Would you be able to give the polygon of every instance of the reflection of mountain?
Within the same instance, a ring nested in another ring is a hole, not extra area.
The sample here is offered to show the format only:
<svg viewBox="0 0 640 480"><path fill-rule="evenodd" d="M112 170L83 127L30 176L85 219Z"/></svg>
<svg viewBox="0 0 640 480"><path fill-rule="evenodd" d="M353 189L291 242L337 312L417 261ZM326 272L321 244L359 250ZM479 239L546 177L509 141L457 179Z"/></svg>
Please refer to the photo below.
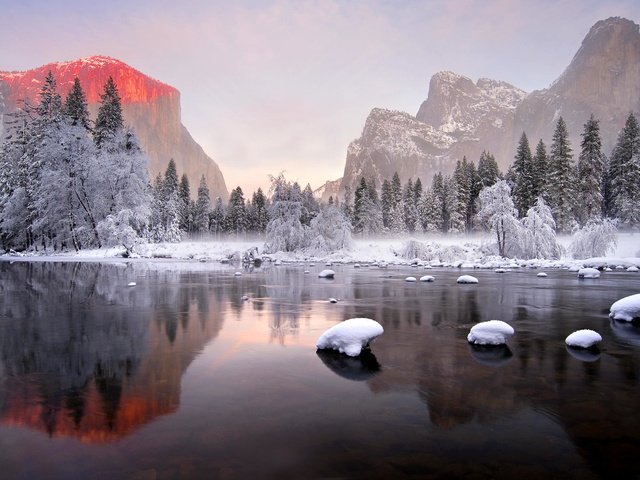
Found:
<svg viewBox="0 0 640 480"><path fill-rule="evenodd" d="M0 263L1 291L4 296L0 313L0 349L3 383L0 389L0 422L45 431L52 436L72 436L88 442L101 442L117 439L159 416L175 411L179 405L181 376L198 353L220 331L222 317L209 317L209 313L217 310L208 304L217 300L212 298L205 282L184 282L180 273L145 272L149 287L126 288L127 283L141 274L141 265L103 265L95 263Z"/></svg>

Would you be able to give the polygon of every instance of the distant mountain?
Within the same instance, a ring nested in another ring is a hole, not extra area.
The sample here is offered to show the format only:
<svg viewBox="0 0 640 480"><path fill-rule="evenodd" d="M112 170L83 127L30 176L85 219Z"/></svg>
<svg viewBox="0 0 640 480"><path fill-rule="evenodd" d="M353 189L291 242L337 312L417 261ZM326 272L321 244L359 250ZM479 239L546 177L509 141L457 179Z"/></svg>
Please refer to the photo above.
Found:
<svg viewBox="0 0 640 480"><path fill-rule="evenodd" d="M0 72L0 124L4 113L14 111L25 98L35 104L46 74L51 71L56 79L59 92L64 96L71 87L75 77L78 77L86 94L91 114L95 117L104 85L109 76L113 77L120 93L125 121L133 127L150 160L149 168L151 179L165 170L169 159L174 158L179 174L186 173L191 184L192 194L196 191L201 175L205 174L212 198L220 196L226 201L228 192L223 176L218 166L203 150L181 123L180 93L177 89L149 77L119 60L102 56L94 56L74 61L53 63L23 72Z"/></svg>
<svg viewBox="0 0 640 480"><path fill-rule="evenodd" d="M451 173L457 161L465 157L477 163L482 150L488 150L495 155L501 169L506 170L512 162L519 136L526 131L533 149L540 138L549 146L557 118L562 115L567 123L574 152L579 152L583 126L592 112L600 121L604 151L608 156L630 111L640 112L640 27L632 21L620 18L611 18L596 23L589 32L568 68L548 89L533 92L529 94L505 82L481 78L477 82L453 72L438 72L431 78L428 95L415 117L407 113L374 108L367 119L361 136L348 146L341 193L347 185L353 186L361 176L374 179L378 185L397 170L402 181L418 177L428 185L436 172Z"/></svg>
<svg viewBox="0 0 640 480"><path fill-rule="evenodd" d="M320 187L313 191L314 197L324 202L328 202L329 198L332 197L337 200L340 185L343 178L341 178L332 181L328 181Z"/></svg>

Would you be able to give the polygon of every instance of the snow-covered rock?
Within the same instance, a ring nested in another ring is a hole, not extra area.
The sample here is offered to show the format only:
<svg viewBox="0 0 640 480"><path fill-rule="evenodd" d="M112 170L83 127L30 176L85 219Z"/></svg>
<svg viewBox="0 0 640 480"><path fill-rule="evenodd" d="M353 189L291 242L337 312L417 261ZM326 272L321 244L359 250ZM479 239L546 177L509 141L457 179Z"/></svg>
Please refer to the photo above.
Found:
<svg viewBox="0 0 640 480"><path fill-rule="evenodd" d="M579 269L577 274L579 278L584 279L596 279L600 277L600 272L598 269L594 268L583 268Z"/></svg>
<svg viewBox="0 0 640 480"><path fill-rule="evenodd" d="M506 343L507 337L512 336L515 332L511 326L505 322L498 320L491 320L479 323L472 327L467 337L468 342L480 345L501 345Z"/></svg>
<svg viewBox="0 0 640 480"><path fill-rule="evenodd" d="M545 272L541 272L537 274L537 277L544 278L546 278L548 276Z"/></svg>
<svg viewBox="0 0 640 480"><path fill-rule="evenodd" d="M234 276L242 276L242 272L237 271L237 272L234 273Z"/></svg>
<svg viewBox="0 0 640 480"><path fill-rule="evenodd" d="M416 278L412 276L409 276L405 278L405 281L408 282L416 282L417 280Z"/></svg>
<svg viewBox="0 0 640 480"><path fill-rule="evenodd" d="M462 284L475 284L479 283L477 278L470 275L463 275L459 277L458 276L457 283Z"/></svg>
<svg viewBox="0 0 640 480"><path fill-rule="evenodd" d="M638 267L632 266L631 266L626 269L627 272L637 272L639 271Z"/></svg>
<svg viewBox="0 0 640 480"><path fill-rule="evenodd" d="M319 278L322 278L333 279L335 275L335 273L334 271L329 269L324 269L326 270L322 270L318 275Z"/></svg>
<svg viewBox="0 0 640 480"><path fill-rule="evenodd" d="M590 348L596 345L602 341L601 335L594 331L589 329L583 329L574 332L565 338L565 342L568 346L572 347L585 348Z"/></svg>
<svg viewBox="0 0 640 480"><path fill-rule="evenodd" d="M330 298L328 299L329 303L333 303L334 304L338 302L339 301L335 298Z"/></svg>
<svg viewBox="0 0 640 480"><path fill-rule="evenodd" d="M436 278L430 275L425 275L420 278L421 283L422 282L434 282L435 279Z"/></svg>
<svg viewBox="0 0 640 480"><path fill-rule="evenodd" d="M317 349L331 349L336 350L349 356L358 356L364 347L368 346L373 340L384 332L382 325L372 319L364 318L353 318L340 323L330 328L321 335L316 344Z"/></svg>
<svg viewBox="0 0 640 480"><path fill-rule="evenodd" d="M129 282L127 286L129 287L133 287L137 285L136 282Z"/></svg>
<svg viewBox="0 0 640 480"><path fill-rule="evenodd" d="M495 273L505 273L506 271L507 270L503 268L499 268L494 270Z"/></svg>
<svg viewBox="0 0 640 480"><path fill-rule="evenodd" d="M610 312L609 316L615 320L631 321L635 319L640 319L640 294L633 294L635 295L628 296L621 299L612 304L610 308Z"/></svg>
<svg viewBox="0 0 640 480"><path fill-rule="evenodd" d="M249 296L245 295L244 294L241 298L242 301L248 301L250 299Z"/></svg>

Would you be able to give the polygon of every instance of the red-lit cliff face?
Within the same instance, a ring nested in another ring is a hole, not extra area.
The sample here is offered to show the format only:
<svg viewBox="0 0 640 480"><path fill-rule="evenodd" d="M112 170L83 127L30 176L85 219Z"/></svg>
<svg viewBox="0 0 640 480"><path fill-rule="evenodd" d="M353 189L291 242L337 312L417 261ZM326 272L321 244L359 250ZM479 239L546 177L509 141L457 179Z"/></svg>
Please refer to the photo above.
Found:
<svg viewBox="0 0 640 480"><path fill-rule="evenodd" d="M170 158L174 158L179 173L187 173L194 196L201 177L204 173L213 198L219 196L226 200L228 193L223 176L218 166L193 139L181 122L180 94L177 89L149 77L118 60L102 56L95 56L74 61L53 63L23 72L0 72L0 121L4 102L6 111L12 111L25 100L36 103L44 79L50 70L56 79L59 91L64 97L73 84L74 78L78 77L86 94L91 114L95 117L103 88L109 76L113 77L122 100L123 111L126 123L133 127L149 157L149 170L151 178L164 171Z"/></svg>

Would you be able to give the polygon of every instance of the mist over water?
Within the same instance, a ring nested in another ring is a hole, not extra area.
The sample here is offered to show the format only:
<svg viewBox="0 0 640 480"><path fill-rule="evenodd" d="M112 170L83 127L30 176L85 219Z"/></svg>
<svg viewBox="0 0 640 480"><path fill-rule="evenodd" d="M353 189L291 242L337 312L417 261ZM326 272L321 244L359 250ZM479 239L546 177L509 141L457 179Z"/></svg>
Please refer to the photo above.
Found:
<svg viewBox="0 0 640 480"><path fill-rule="evenodd" d="M579 280L572 271L548 270L549 278L537 278L535 268L499 274L485 270L431 269L435 283L405 283L406 275L419 276L419 268L334 266L335 281L316 278L323 265L264 267L233 275L238 267L183 262L67 263L1 261L0 266L0 467L7 478L145 478L149 477L270 478L447 478L472 474L479 478L592 478L636 474L636 449L640 441L640 421L635 413L640 402L640 326L608 320L608 307L617 299L640 292L640 276L625 272L607 272L597 280ZM370 317L381 323L386 331L363 356L352 358L326 351L316 352L315 341L326 328L350 317ZM507 347L485 348L468 345L466 336L472 324L491 319L505 320L517 331ZM568 350L563 341L568 334L583 327L598 331L604 339L598 352ZM456 285L457 276L470 272L479 279L479 285Z"/></svg>

